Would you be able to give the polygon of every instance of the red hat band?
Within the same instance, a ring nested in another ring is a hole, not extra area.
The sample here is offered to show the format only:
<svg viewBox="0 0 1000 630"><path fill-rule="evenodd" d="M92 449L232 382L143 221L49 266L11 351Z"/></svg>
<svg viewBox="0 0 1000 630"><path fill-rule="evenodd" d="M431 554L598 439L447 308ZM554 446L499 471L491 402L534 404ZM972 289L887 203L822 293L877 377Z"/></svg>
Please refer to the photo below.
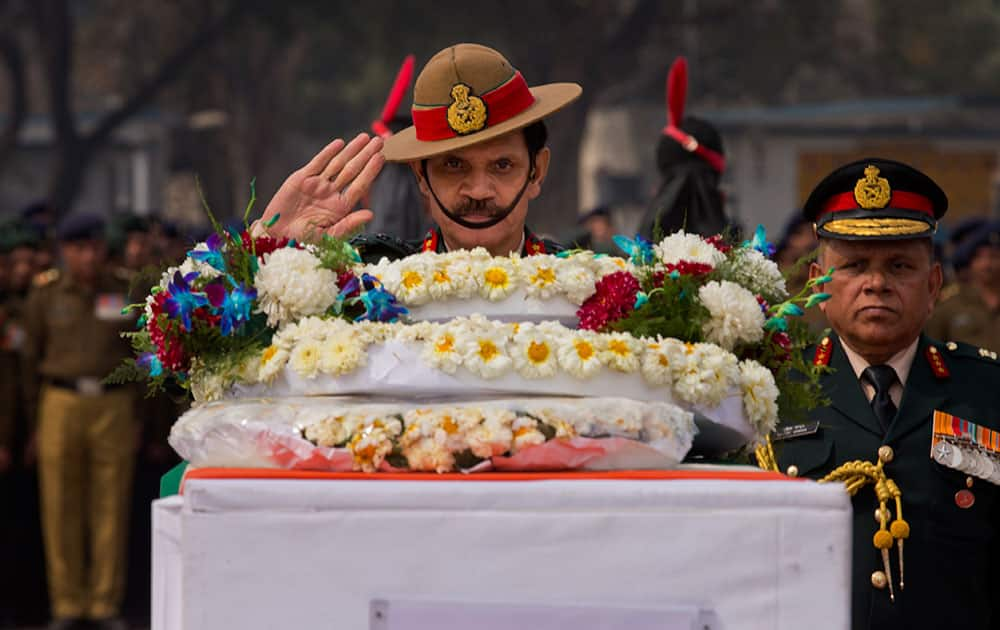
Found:
<svg viewBox="0 0 1000 630"><path fill-rule="evenodd" d="M412 109L412 116L417 139L421 141L436 141L471 134L510 119L524 111L534 103L535 99L521 73L517 71L512 77L501 85L481 95L473 95L469 87L460 83L455 85L452 90L452 104L430 107L422 107L415 104Z"/></svg>
<svg viewBox="0 0 1000 630"><path fill-rule="evenodd" d="M933 204L929 198L923 195L907 191L892 190L890 199L886 206L898 210L907 210L924 214L933 219L935 217ZM854 192L844 192L831 196L823 205L818 216L841 211L854 211L864 209L859 205Z"/></svg>

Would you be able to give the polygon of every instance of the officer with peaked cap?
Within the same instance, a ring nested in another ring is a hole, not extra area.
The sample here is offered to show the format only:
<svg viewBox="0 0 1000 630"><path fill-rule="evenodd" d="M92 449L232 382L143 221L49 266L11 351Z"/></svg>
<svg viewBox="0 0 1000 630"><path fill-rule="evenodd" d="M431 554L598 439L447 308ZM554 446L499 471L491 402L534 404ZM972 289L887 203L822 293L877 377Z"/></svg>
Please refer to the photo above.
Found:
<svg viewBox="0 0 1000 630"><path fill-rule="evenodd" d="M810 273L832 297L821 305L834 332L808 353L814 364L834 369L820 378L830 404L813 410L806 425L780 425L772 437L775 466L786 473L848 484L853 492L853 538L852 625L854 629L923 628L987 629L1000 624L1000 603L993 588L1000 573L1000 462L998 458L1000 419L1000 367L995 353L960 344L939 342L921 334L942 283L941 265L932 256L931 237L947 207L946 195L929 177L906 164L872 157L839 168L817 184L803 208L820 240L820 253Z"/></svg>
<svg viewBox="0 0 1000 630"><path fill-rule="evenodd" d="M125 545L134 453L135 430L132 413L132 388L105 384L102 379L131 354L129 342L119 334L134 329L134 319L121 311L129 302L127 284L106 270L105 222L97 215L81 214L68 216L57 228L56 235L64 268L61 273L33 289L24 308L26 376L32 376L28 407L35 411L43 533L53 627L71 627L81 619L89 619L101 628L122 628L120 613L125 583Z"/></svg>
<svg viewBox="0 0 1000 630"><path fill-rule="evenodd" d="M335 140L285 182L256 224L254 232L308 239L326 233L347 235L372 218L369 210L351 211L363 197L384 161L409 163L437 226L420 243L408 244L389 239L360 242L366 256L385 253L400 256L420 250L438 251L482 246L497 256L517 251L528 255L552 250L556 245L538 238L525 226L529 202L539 195L551 160L542 119L574 101L583 91L577 84L561 83L530 87L524 77L498 51L476 44L460 44L444 49L431 58L416 79L412 111L413 125L383 140L362 134L349 143Z"/></svg>

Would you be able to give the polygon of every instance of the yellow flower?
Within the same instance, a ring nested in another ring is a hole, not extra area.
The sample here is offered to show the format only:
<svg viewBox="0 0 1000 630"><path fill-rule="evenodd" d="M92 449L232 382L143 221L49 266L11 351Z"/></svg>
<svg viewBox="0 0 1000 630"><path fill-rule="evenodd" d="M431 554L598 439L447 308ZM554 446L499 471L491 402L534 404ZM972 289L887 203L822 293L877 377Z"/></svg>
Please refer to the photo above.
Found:
<svg viewBox="0 0 1000 630"><path fill-rule="evenodd" d="M423 279L419 272L410 270L403 273L402 280L402 284L411 291L417 287L423 284ZM435 275L437 275L436 271Z"/></svg>
<svg viewBox="0 0 1000 630"><path fill-rule="evenodd" d="M531 284L542 287L555 283L556 279L556 274L551 268L545 267L540 267L535 271L537 272L530 277Z"/></svg>
<svg viewBox="0 0 1000 630"><path fill-rule="evenodd" d="M497 257L483 263L479 269L478 278L480 294L485 298L494 301L500 300L505 298L516 289L515 277L516 269L510 259Z"/></svg>
<svg viewBox="0 0 1000 630"><path fill-rule="evenodd" d="M487 363L493 359L500 352L494 343L488 339L482 339L478 341L479 346L478 355L483 361Z"/></svg>
<svg viewBox="0 0 1000 630"><path fill-rule="evenodd" d="M484 278L488 286L492 289L498 288L502 289L507 287L510 281L509 276L505 270L499 267L490 267L484 274Z"/></svg>
<svg viewBox="0 0 1000 630"><path fill-rule="evenodd" d="M268 363L276 354L278 351L278 347L274 345L270 345L262 354L260 363L262 367Z"/></svg>

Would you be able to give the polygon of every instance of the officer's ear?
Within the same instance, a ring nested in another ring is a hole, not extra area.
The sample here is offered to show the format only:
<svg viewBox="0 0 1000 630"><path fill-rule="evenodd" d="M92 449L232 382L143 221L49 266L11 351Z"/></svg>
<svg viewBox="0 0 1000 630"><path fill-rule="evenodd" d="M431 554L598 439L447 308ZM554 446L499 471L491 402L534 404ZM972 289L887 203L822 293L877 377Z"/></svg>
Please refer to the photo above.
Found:
<svg viewBox="0 0 1000 630"><path fill-rule="evenodd" d="M809 265L809 279L811 280L823 276L827 271L822 267L824 256L824 246L821 240L818 249L816 259ZM812 293L824 292L824 284L817 284L812 287ZM826 301L819 303L820 311L825 311Z"/></svg>
<svg viewBox="0 0 1000 630"><path fill-rule="evenodd" d="M550 164L551 153L548 147L544 147L538 151L535 157L533 169L529 175L529 182L525 192L525 196L528 200L532 200L539 196Z"/></svg>

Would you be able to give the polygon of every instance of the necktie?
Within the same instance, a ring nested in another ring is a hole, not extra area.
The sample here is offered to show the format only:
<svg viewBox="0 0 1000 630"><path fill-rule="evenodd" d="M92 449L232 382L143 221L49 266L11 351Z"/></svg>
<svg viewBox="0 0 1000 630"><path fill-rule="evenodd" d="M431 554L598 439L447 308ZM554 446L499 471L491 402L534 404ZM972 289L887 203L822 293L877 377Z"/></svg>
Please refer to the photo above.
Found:
<svg viewBox="0 0 1000 630"><path fill-rule="evenodd" d="M873 365L865 369L862 374L862 378L868 381L875 389L875 395L871 401L871 407L882 428L883 434L886 433L897 412L897 409L890 396L889 392L892 385L897 381L896 371L890 365Z"/></svg>

